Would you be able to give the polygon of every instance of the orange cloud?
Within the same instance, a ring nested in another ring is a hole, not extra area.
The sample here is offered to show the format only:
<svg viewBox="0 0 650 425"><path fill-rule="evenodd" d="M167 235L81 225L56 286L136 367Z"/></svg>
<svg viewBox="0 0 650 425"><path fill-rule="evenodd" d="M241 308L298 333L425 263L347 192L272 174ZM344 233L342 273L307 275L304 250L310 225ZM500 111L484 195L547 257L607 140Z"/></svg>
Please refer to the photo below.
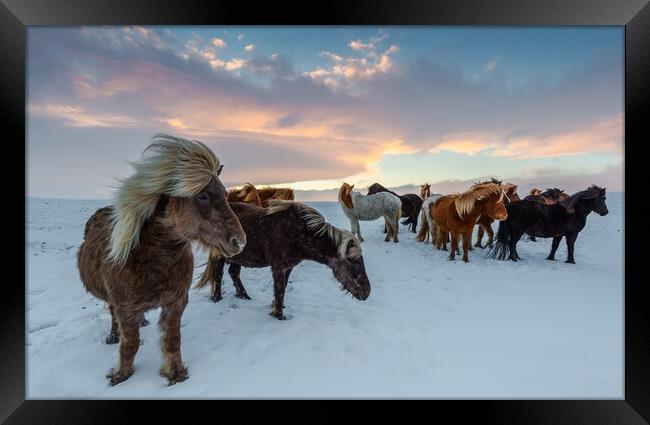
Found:
<svg viewBox="0 0 650 425"><path fill-rule="evenodd" d="M95 114L87 112L82 107L56 103L46 102L29 106L29 112L38 115L61 119L67 125L73 127L134 127L138 124L137 120L122 115L110 114Z"/></svg>

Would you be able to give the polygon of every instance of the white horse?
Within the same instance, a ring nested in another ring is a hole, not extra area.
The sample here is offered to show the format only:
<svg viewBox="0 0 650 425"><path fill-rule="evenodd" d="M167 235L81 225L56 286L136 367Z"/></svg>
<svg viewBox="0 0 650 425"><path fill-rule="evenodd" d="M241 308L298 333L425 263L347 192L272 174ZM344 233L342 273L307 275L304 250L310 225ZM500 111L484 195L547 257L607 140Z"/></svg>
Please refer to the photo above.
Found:
<svg viewBox="0 0 650 425"><path fill-rule="evenodd" d="M440 194L432 194L423 201L421 208L422 211L421 226L418 232L416 239L420 241L428 241L430 235L434 245L435 243L437 227L431 216L431 211L430 206L438 199L444 195Z"/></svg>
<svg viewBox="0 0 650 425"><path fill-rule="evenodd" d="M354 185L351 186L344 182L340 189L338 200L344 213L351 222L351 230L353 234L356 234L360 241L363 241L360 231L359 220L364 221L372 221L384 216L387 231L385 241L391 241L398 242L399 219L401 218L401 201L399 197L387 192L382 192L371 195L364 195L360 193L351 191Z"/></svg>

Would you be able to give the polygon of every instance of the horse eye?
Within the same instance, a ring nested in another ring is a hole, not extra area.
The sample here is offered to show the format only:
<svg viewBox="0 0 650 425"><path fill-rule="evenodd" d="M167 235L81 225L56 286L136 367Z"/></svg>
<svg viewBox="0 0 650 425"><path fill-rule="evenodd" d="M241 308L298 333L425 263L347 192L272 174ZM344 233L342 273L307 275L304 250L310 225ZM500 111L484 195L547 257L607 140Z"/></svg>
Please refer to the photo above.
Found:
<svg viewBox="0 0 650 425"><path fill-rule="evenodd" d="M207 195L204 193L202 193L197 196L197 200L202 201L207 201L209 199Z"/></svg>

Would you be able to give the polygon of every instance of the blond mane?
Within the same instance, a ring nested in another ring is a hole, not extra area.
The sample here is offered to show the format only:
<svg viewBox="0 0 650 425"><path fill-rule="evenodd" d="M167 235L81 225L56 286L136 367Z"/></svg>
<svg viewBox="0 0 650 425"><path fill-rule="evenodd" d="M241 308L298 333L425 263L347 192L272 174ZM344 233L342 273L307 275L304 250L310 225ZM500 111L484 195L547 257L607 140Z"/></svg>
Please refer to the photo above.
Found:
<svg viewBox="0 0 650 425"><path fill-rule="evenodd" d="M496 183L484 183L482 184L477 184L473 186L467 191L456 195L455 203L456 211L461 218L470 213L474 208L476 202L480 200L488 198L492 196L499 196L498 203L504 198L504 192L502 186Z"/></svg>
<svg viewBox="0 0 650 425"><path fill-rule="evenodd" d="M269 200L269 206L267 209L267 215L293 207L297 209L306 226L309 230L313 231L316 236L327 235L337 247L337 252L340 257L357 258L362 255L360 244L357 238L351 233L345 230L338 228L327 222L325 220L321 213L308 205L300 202L284 200Z"/></svg>
<svg viewBox="0 0 650 425"><path fill-rule="evenodd" d="M173 197L192 197L203 189L213 177L217 176L222 167L219 160L208 146L198 141L185 139L164 134L157 134L152 139L150 144L144 151L140 162L130 163L136 171L129 177L122 180L117 192L111 217L112 229L107 260L120 264L125 263L130 253L138 244L141 230L147 219L151 217L161 195L167 195Z"/></svg>

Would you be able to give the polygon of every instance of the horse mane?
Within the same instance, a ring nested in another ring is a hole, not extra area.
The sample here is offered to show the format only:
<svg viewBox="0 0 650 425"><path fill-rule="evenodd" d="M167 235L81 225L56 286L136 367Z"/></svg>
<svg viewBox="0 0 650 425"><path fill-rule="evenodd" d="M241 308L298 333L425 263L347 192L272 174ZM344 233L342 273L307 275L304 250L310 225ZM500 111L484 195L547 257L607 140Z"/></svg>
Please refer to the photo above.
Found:
<svg viewBox="0 0 650 425"><path fill-rule="evenodd" d="M343 203L347 208L352 209L354 208L354 206L352 198L350 193L352 188L352 187L344 183L341 187L339 191L339 201ZM350 188L349 190L348 192L348 188Z"/></svg>
<svg viewBox="0 0 650 425"><path fill-rule="evenodd" d="M210 181L220 173L222 165L211 149L199 141L180 138L165 134L156 134L151 140L150 145L144 150L141 161L130 163L136 171L129 177L122 180L117 192L111 216L112 229L107 260L121 264L125 263L130 253L138 244L141 230L146 220L152 216L161 195L176 197L191 197L201 191Z"/></svg>
<svg viewBox="0 0 650 425"><path fill-rule="evenodd" d="M595 185L591 185L587 189L578 192L570 196L564 200L559 202L561 206L564 206L569 213L573 213L575 205L582 199L592 199L597 197L607 189Z"/></svg>
<svg viewBox="0 0 650 425"><path fill-rule="evenodd" d="M326 221L322 214L312 207L306 204L299 202L287 200L274 199L269 201L269 206L266 213L268 215L293 208L297 211L309 230L314 232L315 236L327 235L337 248L337 252L340 257L355 258L359 258L362 253L359 241L352 233L334 226Z"/></svg>
<svg viewBox="0 0 650 425"><path fill-rule="evenodd" d="M470 213L474 208L475 202L489 197L498 195L499 197L498 201L501 201L504 195L504 191L500 184L490 182L490 183L475 184L468 191L455 195L456 199L454 201L458 215L462 218L464 216Z"/></svg>
<svg viewBox="0 0 650 425"><path fill-rule="evenodd" d="M534 195L532 196L539 195L543 192L540 189L534 188L530 190L529 195Z"/></svg>

